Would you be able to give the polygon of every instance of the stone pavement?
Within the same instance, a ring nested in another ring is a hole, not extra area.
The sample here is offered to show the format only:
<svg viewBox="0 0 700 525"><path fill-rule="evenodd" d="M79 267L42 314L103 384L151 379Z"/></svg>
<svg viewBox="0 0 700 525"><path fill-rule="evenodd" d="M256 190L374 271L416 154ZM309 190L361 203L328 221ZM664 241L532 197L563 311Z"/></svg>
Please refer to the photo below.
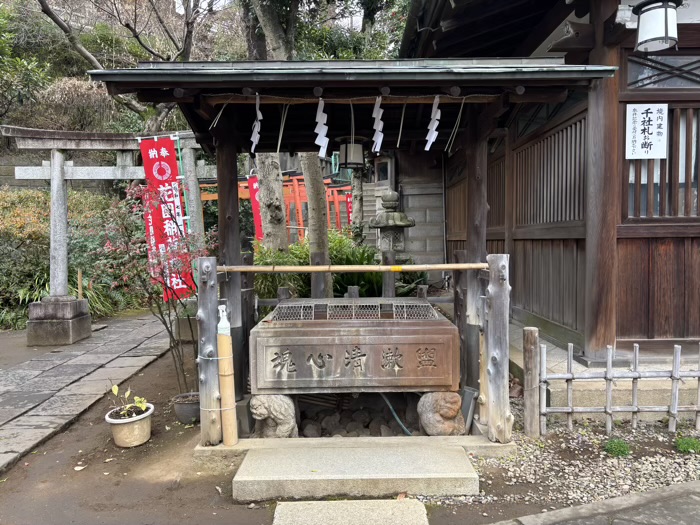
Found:
<svg viewBox="0 0 700 525"><path fill-rule="evenodd" d="M161 322L147 312L138 317L110 319L99 326L93 326L93 336L72 345L56 347L42 354L35 349L27 352L31 359L0 370L0 472L8 468L41 443L61 430L103 397L113 384L121 384L168 350L168 339ZM0 353L11 340L16 344L14 335L3 332L0 336Z"/></svg>
<svg viewBox="0 0 700 525"><path fill-rule="evenodd" d="M518 518L514 520L500 522L494 525L697 525L700 521L700 480L688 483L675 485L644 493L625 496L591 504Z"/></svg>

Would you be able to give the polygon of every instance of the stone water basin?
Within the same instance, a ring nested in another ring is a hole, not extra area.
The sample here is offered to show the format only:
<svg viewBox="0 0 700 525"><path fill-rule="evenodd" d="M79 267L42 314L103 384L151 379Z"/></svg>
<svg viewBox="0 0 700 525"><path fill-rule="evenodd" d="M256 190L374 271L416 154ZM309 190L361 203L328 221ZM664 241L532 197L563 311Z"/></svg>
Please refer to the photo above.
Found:
<svg viewBox="0 0 700 525"><path fill-rule="evenodd" d="M459 383L459 341L457 328L424 299L406 298L364 298L360 299L300 299L283 301L250 332L250 359L251 393L256 394L339 393L409 391L457 391Z"/></svg>

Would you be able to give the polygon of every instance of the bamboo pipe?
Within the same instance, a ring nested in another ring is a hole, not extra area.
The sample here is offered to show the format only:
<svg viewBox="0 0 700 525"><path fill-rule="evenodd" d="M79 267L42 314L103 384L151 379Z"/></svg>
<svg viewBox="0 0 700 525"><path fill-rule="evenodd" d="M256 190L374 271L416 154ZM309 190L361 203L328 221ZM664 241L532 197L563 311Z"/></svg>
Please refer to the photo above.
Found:
<svg viewBox="0 0 700 525"><path fill-rule="evenodd" d="M78 282L78 292L77 290L78 295L78 299L81 300L83 299L83 276L82 269L78 268L78 274L77 278Z"/></svg>
<svg viewBox="0 0 700 525"><path fill-rule="evenodd" d="M234 376L232 340L230 333L230 325L227 318L225 305L219 305L220 319L217 329L218 362L219 374L219 383L221 398L221 418L223 441L224 446L232 446L238 443L238 436Z"/></svg>
<svg viewBox="0 0 700 525"><path fill-rule="evenodd" d="M455 263L451 264L424 264L402 265L330 265L296 266L275 265L269 266L217 266L217 272L234 273L250 272L255 273L321 273L325 272L338 273L390 272L397 273L401 272L446 271L484 270L489 268L487 263Z"/></svg>

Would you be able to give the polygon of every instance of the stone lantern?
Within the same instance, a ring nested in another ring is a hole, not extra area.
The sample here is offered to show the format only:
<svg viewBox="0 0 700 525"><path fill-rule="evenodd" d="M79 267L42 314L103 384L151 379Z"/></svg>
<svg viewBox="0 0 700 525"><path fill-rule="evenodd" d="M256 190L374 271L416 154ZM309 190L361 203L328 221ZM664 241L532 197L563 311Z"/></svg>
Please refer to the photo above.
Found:
<svg viewBox="0 0 700 525"><path fill-rule="evenodd" d="M396 263L396 252L403 252L405 248L405 236L404 229L415 226L415 220L399 210L399 193L389 190L382 195L381 199L383 211L379 212L375 218L369 220L369 227L379 229L379 244L382 256L382 265L392 265ZM383 274L383 297L395 297L395 273L388 272Z"/></svg>

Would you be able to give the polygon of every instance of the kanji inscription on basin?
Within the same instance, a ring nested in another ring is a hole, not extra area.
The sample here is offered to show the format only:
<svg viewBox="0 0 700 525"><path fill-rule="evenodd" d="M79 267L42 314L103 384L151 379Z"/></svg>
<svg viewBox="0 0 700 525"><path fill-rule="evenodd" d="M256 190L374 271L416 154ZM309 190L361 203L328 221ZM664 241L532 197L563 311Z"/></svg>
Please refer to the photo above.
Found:
<svg viewBox="0 0 700 525"><path fill-rule="evenodd" d="M387 308L384 303L377 309L378 315L370 319L353 318L346 312L353 311L362 312L358 317L370 315L371 307L366 300L357 300L353 307L347 301L341 303L344 319L333 319L333 307L326 311L315 306L315 317L311 318L309 304L289 301L282 304L300 306L296 310L307 319L282 319L274 312L251 331L251 389L254 394L332 392L457 390L459 378L459 347L456 327L437 313L429 319L404 318L415 304L428 305L414 299L406 306L409 300L374 299L381 302L400 301Z"/></svg>

